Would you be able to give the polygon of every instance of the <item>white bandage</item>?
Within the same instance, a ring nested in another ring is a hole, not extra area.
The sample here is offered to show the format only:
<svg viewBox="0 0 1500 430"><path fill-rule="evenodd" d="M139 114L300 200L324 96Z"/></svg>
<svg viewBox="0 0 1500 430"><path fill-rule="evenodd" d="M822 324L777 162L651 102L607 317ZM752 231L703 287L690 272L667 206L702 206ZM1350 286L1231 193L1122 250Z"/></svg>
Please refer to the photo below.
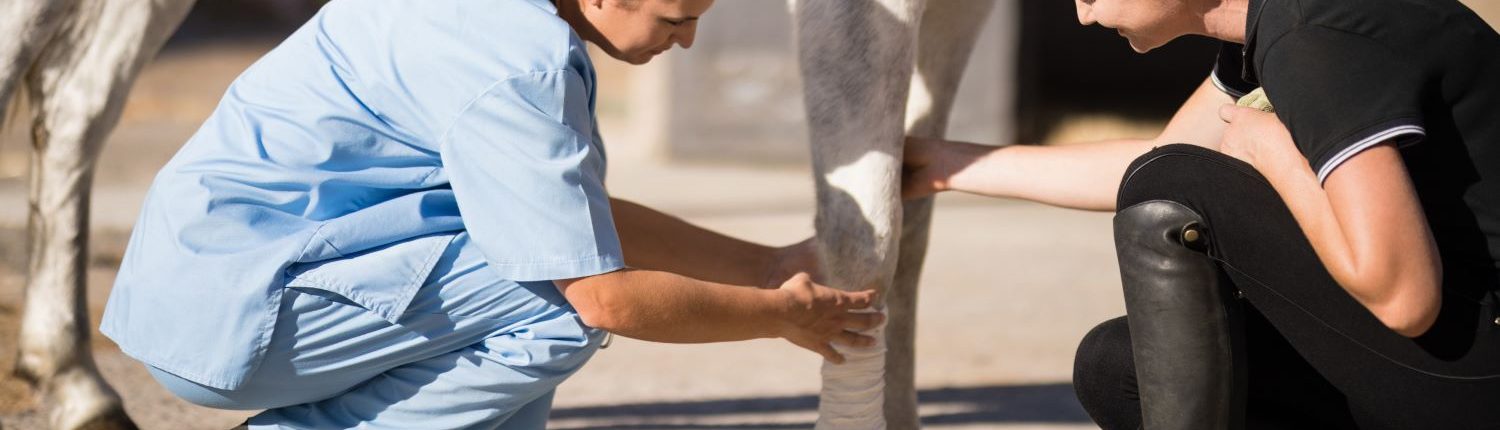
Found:
<svg viewBox="0 0 1500 430"><path fill-rule="evenodd" d="M824 361L821 371L823 381L819 405L819 418L815 428L819 430L846 429L877 430L886 428L883 414L884 398L884 373L886 348L885 323L883 320L877 327L859 333L876 339L872 347L853 347L834 345L835 349L845 357L845 364L837 364ZM873 309L855 312L877 312Z"/></svg>

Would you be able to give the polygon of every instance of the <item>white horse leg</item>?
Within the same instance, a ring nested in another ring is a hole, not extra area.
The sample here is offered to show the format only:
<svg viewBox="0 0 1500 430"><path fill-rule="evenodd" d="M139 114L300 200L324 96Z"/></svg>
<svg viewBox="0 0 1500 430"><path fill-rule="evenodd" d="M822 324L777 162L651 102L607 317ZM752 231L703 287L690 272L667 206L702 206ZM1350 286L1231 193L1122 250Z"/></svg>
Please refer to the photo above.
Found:
<svg viewBox="0 0 1500 430"><path fill-rule="evenodd" d="M925 1L921 0L893 0L846 2L816 0L793 3L814 165L818 206L816 219L823 270L830 284L842 288L888 290L895 270L901 214L899 192L903 110L910 81L917 24ZM885 429L884 413L885 338L882 327L869 333L878 340L875 348L840 348L847 361L842 365L824 364L818 428Z"/></svg>
<svg viewBox="0 0 1500 430"><path fill-rule="evenodd" d="M87 338L76 338L77 326L87 326L80 320L82 300L73 290L82 288L79 279L68 279L66 273L61 279L55 274L38 274L33 269L29 283L54 285L53 291L28 293L25 315L21 323L20 343L13 373L46 394L60 380L85 379L84 386L93 374L92 361L76 364L76 345L86 345ZM14 0L0 4L0 34L8 36L0 41L0 120L9 120L8 102L17 90L30 91L26 81L35 61L58 34L78 5L78 1ZM36 236L36 201L32 198L32 269L38 268L38 251L45 247ZM80 383L66 383L67 386L76 386Z"/></svg>
<svg viewBox="0 0 1500 430"><path fill-rule="evenodd" d="M119 118L127 92L144 63L152 58L188 11L191 1L89 0L78 4L58 35L39 58L27 80L33 104L33 128L34 150L30 207L31 255L25 310L21 325L17 370L38 381L49 406L52 428L67 430L82 428L135 428L123 412L118 396L100 377L88 349L91 327L85 301L89 199L94 164L103 142Z"/></svg>
<svg viewBox="0 0 1500 430"><path fill-rule="evenodd" d="M33 89L33 134L35 149L32 160L29 225L31 247L28 283L20 328L16 374L24 376L40 388L50 412L53 428L75 429L84 424L80 419L98 418L118 424L117 428L133 428L124 413L118 397L99 376L89 352L90 325L85 299L88 210L92 159L98 148L89 148L75 136L79 124L70 124L66 127L54 127L65 114L46 104L58 101ZM81 121L64 118L68 122L76 123Z"/></svg>
<svg viewBox="0 0 1500 430"><path fill-rule="evenodd" d="M8 103L42 48L56 33L61 21L60 16L75 2L60 0L8 0L0 3L0 35L5 35L0 40L0 122L9 119ZM9 125L1 122L0 126Z"/></svg>
<svg viewBox="0 0 1500 430"><path fill-rule="evenodd" d="M905 118L907 135L943 138L957 90L980 30L993 5L993 0L931 2L923 14L917 39L916 72L912 79ZM904 202L898 261L893 284L886 297L888 351L886 361L886 385L885 416L891 427L916 428L920 425L915 384L915 337L918 282L925 257L932 210L932 198Z"/></svg>

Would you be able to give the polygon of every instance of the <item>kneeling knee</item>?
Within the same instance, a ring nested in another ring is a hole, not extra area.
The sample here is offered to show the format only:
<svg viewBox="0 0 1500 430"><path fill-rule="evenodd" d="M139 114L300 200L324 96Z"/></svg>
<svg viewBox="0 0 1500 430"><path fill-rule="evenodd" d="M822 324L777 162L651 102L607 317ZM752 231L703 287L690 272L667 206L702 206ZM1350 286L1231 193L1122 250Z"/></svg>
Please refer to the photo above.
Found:
<svg viewBox="0 0 1500 430"><path fill-rule="evenodd" d="M1100 324L1087 333L1080 343L1075 358L1073 380L1075 392L1084 409L1096 423L1107 429L1120 428L1132 428L1139 423L1139 411L1135 403L1137 398L1129 328L1125 317L1119 317Z"/></svg>
<svg viewBox="0 0 1500 430"><path fill-rule="evenodd" d="M223 390L204 386L182 378L148 364L147 369L153 378L176 397L193 404L204 407L217 409L236 410L248 410L265 409L271 407L268 403L249 398L243 393L232 390Z"/></svg>
<svg viewBox="0 0 1500 430"><path fill-rule="evenodd" d="M1219 198L1228 190L1267 187L1264 177L1249 164L1212 149L1186 144L1172 144L1158 147L1134 160L1127 169L1121 181L1117 201L1117 209L1123 209L1142 202L1154 200L1168 200L1182 202L1200 201Z"/></svg>
<svg viewBox="0 0 1500 430"><path fill-rule="evenodd" d="M1133 372L1133 361L1128 324L1125 317L1119 317L1099 324L1086 334L1080 342L1075 356L1074 371L1074 385L1081 392L1087 389L1093 389L1100 385L1107 385L1113 383L1107 380L1119 380L1122 374Z"/></svg>
<svg viewBox="0 0 1500 430"><path fill-rule="evenodd" d="M528 368L557 375L570 374L582 366L601 346L607 332L585 326L575 317L562 317L535 322L517 331L485 340L484 346L500 353L500 359L512 366Z"/></svg>

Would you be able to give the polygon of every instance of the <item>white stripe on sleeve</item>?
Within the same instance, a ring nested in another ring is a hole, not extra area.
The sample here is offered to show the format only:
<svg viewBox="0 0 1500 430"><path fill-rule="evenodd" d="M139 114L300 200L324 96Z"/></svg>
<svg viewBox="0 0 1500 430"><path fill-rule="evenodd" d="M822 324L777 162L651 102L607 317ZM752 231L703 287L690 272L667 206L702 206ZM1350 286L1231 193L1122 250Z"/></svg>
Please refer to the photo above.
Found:
<svg viewBox="0 0 1500 430"><path fill-rule="evenodd" d="M1216 67L1211 73L1211 80L1215 87L1226 94L1236 99L1243 97L1247 94L1236 90L1234 90L1223 83L1218 74L1218 70Z"/></svg>
<svg viewBox="0 0 1500 430"><path fill-rule="evenodd" d="M1409 135L1425 136L1425 129L1417 125L1401 125L1375 133L1341 150L1332 157L1319 169L1317 175L1320 186L1335 168L1356 154L1372 146L1397 137Z"/></svg>

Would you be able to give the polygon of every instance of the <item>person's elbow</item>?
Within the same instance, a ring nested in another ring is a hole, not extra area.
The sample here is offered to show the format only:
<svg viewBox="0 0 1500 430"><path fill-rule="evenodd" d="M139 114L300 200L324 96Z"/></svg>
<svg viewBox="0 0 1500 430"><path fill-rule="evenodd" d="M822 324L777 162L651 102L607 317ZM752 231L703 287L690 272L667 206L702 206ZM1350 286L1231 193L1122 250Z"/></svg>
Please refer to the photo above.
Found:
<svg viewBox="0 0 1500 430"><path fill-rule="evenodd" d="M1414 338L1425 334L1436 321L1440 304L1440 298L1434 298L1430 300L1394 303L1374 311L1375 315L1389 329L1405 337Z"/></svg>
<svg viewBox="0 0 1500 430"><path fill-rule="evenodd" d="M606 275L597 275L588 277L564 280L559 280L554 282L585 325L595 328L608 331L616 331L618 327L618 322L626 319L620 317L619 312L620 307L607 285Z"/></svg>
<svg viewBox="0 0 1500 430"><path fill-rule="evenodd" d="M616 308L610 306L606 299L574 305L575 309L584 325L598 329L614 332L620 330L616 322L624 319L620 317L612 310Z"/></svg>
<svg viewBox="0 0 1500 430"><path fill-rule="evenodd" d="M1405 337L1412 338L1420 336L1428 331L1436 322L1441 306L1441 273L1434 270L1416 270L1419 272L1369 280L1367 291L1380 291L1380 294L1368 294L1364 304L1387 328Z"/></svg>

